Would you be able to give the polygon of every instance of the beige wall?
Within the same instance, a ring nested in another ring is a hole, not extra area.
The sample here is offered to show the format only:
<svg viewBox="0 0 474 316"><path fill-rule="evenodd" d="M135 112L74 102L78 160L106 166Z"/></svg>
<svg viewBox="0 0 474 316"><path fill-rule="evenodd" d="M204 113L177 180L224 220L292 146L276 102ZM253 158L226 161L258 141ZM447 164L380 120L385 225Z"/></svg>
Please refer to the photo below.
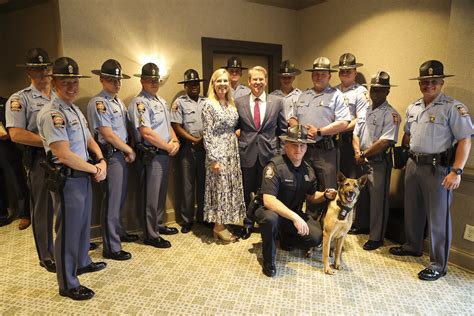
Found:
<svg viewBox="0 0 474 316"><path fill-rule="evenodd" d="M58 55L58 27L55 2L52 1L28 8L8 13L4 13L0 14L2 43L6 43L0 54L0 95L8 97L13 93L29 85L29 81L23 68L18 68L14 66L17 64L24 63L25 53L29 48L36 47L44 48L48 53L51 60L54 60Z"/></svg>

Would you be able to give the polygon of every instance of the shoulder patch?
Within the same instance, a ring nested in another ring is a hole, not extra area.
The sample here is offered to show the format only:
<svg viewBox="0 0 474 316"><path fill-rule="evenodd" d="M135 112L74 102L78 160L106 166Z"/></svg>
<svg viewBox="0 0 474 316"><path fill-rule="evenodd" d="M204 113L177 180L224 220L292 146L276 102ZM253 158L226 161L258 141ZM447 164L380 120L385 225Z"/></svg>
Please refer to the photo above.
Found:
<svg viewBox="0 0 474 316"><path fill-rule="evenodd" d="M274 166L273 164L269 164L265 169L265 173L264 171L265 177L267 179L271 179L273 178L275 174L274 170Z"/></svg>
<svg viewBox="0 0 474 316"><path fill-rule="evenodd" d="M399 117L397 113L393 112L391 113L392 115L393 123L397 125L398 125L400 120L399 121Z"/></svg>
<svg viewBox="0 0 474 316"><path fill-rule="evenodd" d="M457 110L460 114L462 116L468 116L469 114L467 108L462 104L457 104L459 105L455 105L455 106Z"/></svg>
<svg viewBox="0 0 474 316"><path fill-rule="evenodd" d="M65 123L64 119L61 114L57 112L52 112L51 115L54 127L59 128L63 128L65 127Z"/></svg>
<svg viewBox="0 0 474 316"><path fill-rule="evenodd" d="M19 112L21 111L23 107L21 103L20 104L20 100L16 99L10 101L10 110L12 111Z"/></svg>
<svg viewBox="0 0 474 316"><path fill-rule="evenodd" d="M366 101L370 101L370 99L368 91L364 91L363 93L365 97Z"/></svg>
<svg viewBox="0 0 474 316"><path fill-rule="evenodd" d="M144 103L142 102L137 102L136 106L137 108L138 113L142 114L144 113L146 109Z"/></svg>
<svg viewBox="0 0 474 316"><path fill-rule="evenodd" d="M104 103L102 102L104 101L96 101L96 106L97 112L102 114L106 113L106 107Z"/></svg>
<svg viewBox="0 0 474 316"><path fill-rule="evenodd" d="M174 113L175 112L178 110L178 104L177 99L172 105L171 109Z"/></svg>

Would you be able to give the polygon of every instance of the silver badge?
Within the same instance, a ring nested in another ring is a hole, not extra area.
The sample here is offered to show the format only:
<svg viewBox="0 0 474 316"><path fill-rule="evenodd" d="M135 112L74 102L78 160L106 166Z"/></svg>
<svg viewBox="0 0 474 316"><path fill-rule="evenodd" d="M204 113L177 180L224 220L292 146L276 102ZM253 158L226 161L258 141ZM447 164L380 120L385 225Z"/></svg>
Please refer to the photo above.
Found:
<svg viewBox="0 0 474 316"><path fill-rule="evenodd" d="M116 75L119 75L120 73L120 69L118 68L115 69Z"/></svg>
<svg viewBox="0 0 474 316"><path fill-rule="evenodd" d="M288 67L285 67L285 73L288 73L289 71Z"/></svg>
<svg viewBox="0 0 474 316"><path fill-rule="evenodd" d="M39 62L42 63L43 63L43 58L40 54L38 57Z"/></svg>
<svg viewBox="0 0 474 316"><path fill-rule="evenodd" d="M68 65L68 68L69 74L73 74L73 70L74 70L72 65Z"/></svg>
<svg viewBox="0 0 474 316"><path fill-rule="evenodd" d="M309 175L305 174L307 175L304 175L304 180L308 182L309 180Z"/></svg>
<svg viewBox="0 0 474 316"><path fill-rule="evenodd" d="M237 67L237 60L232 61L235 63L233 63L235 67L236 65Z"/></svg>
<svg viewBox="0 0 474 316"><path fill-rule="evenodd" d="M191 79L194 79L194 73L191 72L190 75Z"/></svg>
<svg viewBox="0 0 474 316"><path fill-rule="evenodd" d="M428 70L428 73L430 76L433 75L433 68L430 67Z"/></svg>

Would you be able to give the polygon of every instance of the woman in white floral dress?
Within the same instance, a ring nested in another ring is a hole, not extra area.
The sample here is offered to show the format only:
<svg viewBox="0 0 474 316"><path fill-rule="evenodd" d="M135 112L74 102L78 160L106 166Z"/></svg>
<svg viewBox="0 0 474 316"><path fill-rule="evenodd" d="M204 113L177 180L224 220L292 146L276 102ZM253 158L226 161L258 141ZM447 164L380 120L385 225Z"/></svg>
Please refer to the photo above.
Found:
<svg viewBox="0 0 474 316"><path fill-rule="evenodd" d="M237 239L226 229L225 224L230 223L237 223L245 217L245 205L243 195L242 176L241 172L237 138L235 132L235 128L238 122L238 113L231 96L229 74L225 69L220 69L213 72L208 92L208 101L204 106L202 112L204 147L206 151L206 178L204 212L204 221L215 223L213 230L214 238L227 242L232 242Z"/></svg>

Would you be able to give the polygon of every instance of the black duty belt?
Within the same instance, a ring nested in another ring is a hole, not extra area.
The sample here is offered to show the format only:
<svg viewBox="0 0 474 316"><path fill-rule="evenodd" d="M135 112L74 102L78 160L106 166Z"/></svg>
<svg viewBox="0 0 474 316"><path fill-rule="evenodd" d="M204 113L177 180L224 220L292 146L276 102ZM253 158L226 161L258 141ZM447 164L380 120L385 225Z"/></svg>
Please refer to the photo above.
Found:
<svg viewBox="0 0 474 316"><path fill-rule="evenodd" d="M408 154L409 158L410 158L418 164L423 165L444 165L446 161L446 152L441 153L433 154L415 153L409 150Z"/></svg>
<svg viewBox="0 0 474 316"><path fill-rule="evenodd" d="M63 167L65 175L68 177L77 178L83 177L87 177L91 176L91 174L86 172L77 170L67 167Z"/></svg>
<svg viewBox="0 0 474 316"><path fill-rule="evenodd" d="M314 148L321 149L327 151L331 150L335 148L335 144L333 139L332 136L324 136L323 138L314 144L308 144L309 148Z"/></svg>

